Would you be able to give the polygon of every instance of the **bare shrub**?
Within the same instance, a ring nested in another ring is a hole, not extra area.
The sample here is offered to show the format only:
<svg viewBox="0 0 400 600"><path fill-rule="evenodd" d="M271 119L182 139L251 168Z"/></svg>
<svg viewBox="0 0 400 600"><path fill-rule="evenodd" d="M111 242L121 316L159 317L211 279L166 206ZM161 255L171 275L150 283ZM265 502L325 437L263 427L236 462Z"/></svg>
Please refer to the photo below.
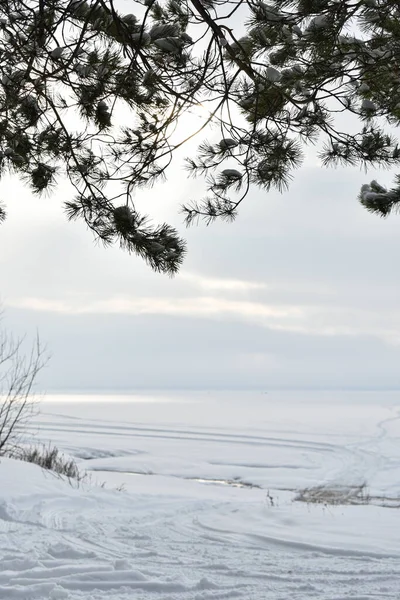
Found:
<svg viewBox="0 0 400 600"><path fill-rule="evenodd" d="M3 329L0 333L0 456L11 455L22 442L22 437L26 427L35 412L37 402L33 390L34 383L39 372L47 361L38 335L29 352L25 353L23 348L24 338L15 338Z"/></svg>

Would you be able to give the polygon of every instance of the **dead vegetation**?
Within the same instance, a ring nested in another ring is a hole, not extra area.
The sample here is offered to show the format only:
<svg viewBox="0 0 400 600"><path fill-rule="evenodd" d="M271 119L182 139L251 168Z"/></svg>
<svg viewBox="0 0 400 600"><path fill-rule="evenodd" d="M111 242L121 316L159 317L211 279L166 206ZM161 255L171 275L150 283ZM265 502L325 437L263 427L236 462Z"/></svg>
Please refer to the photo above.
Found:
<svg viewBox="0 0 400 600"><path fill-rule="evenodd" d="M299 491L295 497L294 501L310 504L318 504L326 506L353 505L372 505L391 508L400 508L400 497L388 497L375 495L371 495L368 490L367 484L364 482L358 485L353 485L327 484L305 488Z"/></svg>

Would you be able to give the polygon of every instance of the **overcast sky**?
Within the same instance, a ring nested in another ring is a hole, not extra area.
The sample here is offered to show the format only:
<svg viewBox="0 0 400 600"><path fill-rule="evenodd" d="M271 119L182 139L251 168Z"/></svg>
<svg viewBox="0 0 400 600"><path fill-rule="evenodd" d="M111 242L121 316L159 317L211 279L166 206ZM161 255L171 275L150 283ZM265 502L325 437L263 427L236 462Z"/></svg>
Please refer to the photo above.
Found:
<svg viewBox="0 0 400 600"><path fill-rule="evenodd" d="M9 219L1 226L0 245L1 296L5 311L3 322L12 331L33 337L37 329L53 356L39 383L47 390L128 390L140 388L259 388L400 388L400 341L399 284L400 216L382 220L367 213L355 200L361 184L372 179L356 169L324 170L311 158L298 173L289 191L284 194L252 191L235 223L184 229L178 207L193 190L193 180L186 181L184 172L176 170L168 183L137 200L157 219L175 223L187 237L189 253L181 274L173 279L152 272L140 259L116 249L106 250L93 243L92 236L81 223L68 223L63 215L62 202L70 193L66 185L50 198L36 199L18 182L2 181L0 193L8 203ZM390 185L392 175L383 171L378 179Z"/></svg>
<svg viewBox="0 0 400 600"><path fill-rule="evenodd" d="M32 339L38 330L52 357L39 383L46 390L130 390L140 388L262 389L283 388L400 388L400 286L399 281L400 215L384 220L368 214L356 200L361 185L375 178L390 186L394 173L363 173L356 169L325 170L310 153L287 193L251 191L235 223L185 229L179 211L180 204L189 199L198 187L177 164L170 175L169 182L136 198L140 208L162 223L163 219L177 226L188 239L188 255L181 273L173 279L154 273L138 258L94 244L92 236L82 223L67 223L61 204L72 193L65 183L50 198L36 199L17 180L0 182L0 196L8 206L9 218L0 228L0 295L5 311L3 324L14 332Z"/></svg>

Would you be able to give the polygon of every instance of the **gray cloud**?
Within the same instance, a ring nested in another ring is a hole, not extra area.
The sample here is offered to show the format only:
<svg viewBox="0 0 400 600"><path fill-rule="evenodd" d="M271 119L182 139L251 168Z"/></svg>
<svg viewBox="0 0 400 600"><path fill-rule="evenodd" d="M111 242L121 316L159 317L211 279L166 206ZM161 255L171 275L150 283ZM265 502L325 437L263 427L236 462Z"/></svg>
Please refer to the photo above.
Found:
<svg viewBox="0 0 400 600"><path fill-rule="evenodd" d="M128 390L140 388L255 388L260 389L314 387L353 388L398 387L400 383L398 368L400 347L392 347L371 336L318 336L276 331L250 324L227 320L216 323L208 319L194 319L185 317L139 316L58 315L53 313L37 313L36 322L43 338L47 339L53 357L39 384L47 389L104 390ZM13 329L33 333L32 314L11 308L8 312L8 323Z"/></svg>
<svg viewBox="0 0 400 600"><path fill-rule="evenodd" d="M117 249L105 250L94 243L82 224L67 224L60 207L63 198L68 196L67 187L54 198L39 200L31 198L20 184L3 182L3 192L12 193L9 221L2 225L0 243L1 292L10 328L32 334L38 328L54 357L42 378L42 386L54 389L126 389L134 387L363 387L398 387L400 324L397 256L400 246L397 217L382 221L368 214L355 200L360 184L372 178L354 170L327 171L316 167L311 160L284 195L254 193L248 198L236 222L184 230L176 210L190 192L193 182L177 182L177 172L171 182L137 200L148 212L179 225L188 239L189 253L182 274L171 280L151 272L139 259L125 255ZM389 173L379 180L390 184Z"/></svg>

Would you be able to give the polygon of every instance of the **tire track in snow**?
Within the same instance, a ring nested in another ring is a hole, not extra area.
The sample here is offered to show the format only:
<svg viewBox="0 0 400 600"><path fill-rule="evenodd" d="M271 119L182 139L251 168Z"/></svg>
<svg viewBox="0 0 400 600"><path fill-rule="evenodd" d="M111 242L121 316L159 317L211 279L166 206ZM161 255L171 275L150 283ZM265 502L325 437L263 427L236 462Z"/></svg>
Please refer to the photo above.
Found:
<svg viewBox="0 0 400 600"><path fill-rule="evenodd" d="M337 552L317 546L284 542L270 537L220 529L206 525L211 506L195 502L190 509L176 513L173 509L156 523L140 523L140 519L127 519L125 498L120 517L111 522L111 512L99 510L92 512L87 502L79 515L72 509L64 523L72 533L52 528L52 524L61 522L58 518L54 519L55 501L41 503L41 513L34 509L42 525L35 555L28 561L22 557L26 548L21 547L22 554L3 558L0 574L0 599L40 600L62 598L73 600L84 598L103 600L111 593L113 600L129 598L129 594L140 594L140 600L172 599L193 600L228 598L260 600L289 597L303 600L306 593L319 599L332 598L331 591L339 586L344 597L354 599L367 593L369 599L382 598L382 588L386 587L385 599L398 599L399 561L365 552ZM17 525L19 541L29 545L28 538L32 540L32 525L23 525L20 520ZM221 517L232 512L232 505L218 506ZM64 514L65 507L60 501L59 510Z"/></svg>
<svg viewBox="0 0 400 600"><path fill-rule="evenodd" d="M353 458L344 464L342 469L333 475L334 476L324 483L328 486L339 484L356 485L354 486L365 484L368 486L375 476L386 469L391 469L393 465L390 457L383 447L384 443L388 437L387 425L400 421L400 409L396 407L391 408L395 414L380 421L376 424L377 434L370 436L367 440L363 440L345 445L346 450L353 454ZM396 464L400 465L400 456L399 460Z"/></svg>
<svg viewBox="0 0 400 600"><path fill-rule="evenodd" d="M400 554L353 548L326 543L322 527L320 540L305 542L288 519L298 508L284 507L288 514L286 525L280 521L281 507L271 507L263 514L252 490L243 490L243 501L197 500L184 496L179 503L168 498L160 499L137 492L122 494L105 491L76 491L69 495L19 501L9 507L6 520L0 518L0 565L0 600L57 600L133 600L214 600L228 598L243 600L304 600L311 597L320 600L399 600ZM357 465L361 473L379 467L373 445L384 437L388 418L377 424L378 435L354 444L343 445L292 436L253 435L208 431L203 428L157 427L97 427L82 418L75 429L62 423L46 424L45 434L76 433L93 436L92 441L101 451L102 440L114 438L134 444L136 439L213 443L218 448L233 444L261 449L288 448L295 453L307 452L310 459L324 464L326 476L354 476ZM301 507L304 524L301 533L307 530L307 518L316 515L307 513L307 507ZM258 469L269 467L258 462ZM323 519L332 518L326 511Z"/></svg>

